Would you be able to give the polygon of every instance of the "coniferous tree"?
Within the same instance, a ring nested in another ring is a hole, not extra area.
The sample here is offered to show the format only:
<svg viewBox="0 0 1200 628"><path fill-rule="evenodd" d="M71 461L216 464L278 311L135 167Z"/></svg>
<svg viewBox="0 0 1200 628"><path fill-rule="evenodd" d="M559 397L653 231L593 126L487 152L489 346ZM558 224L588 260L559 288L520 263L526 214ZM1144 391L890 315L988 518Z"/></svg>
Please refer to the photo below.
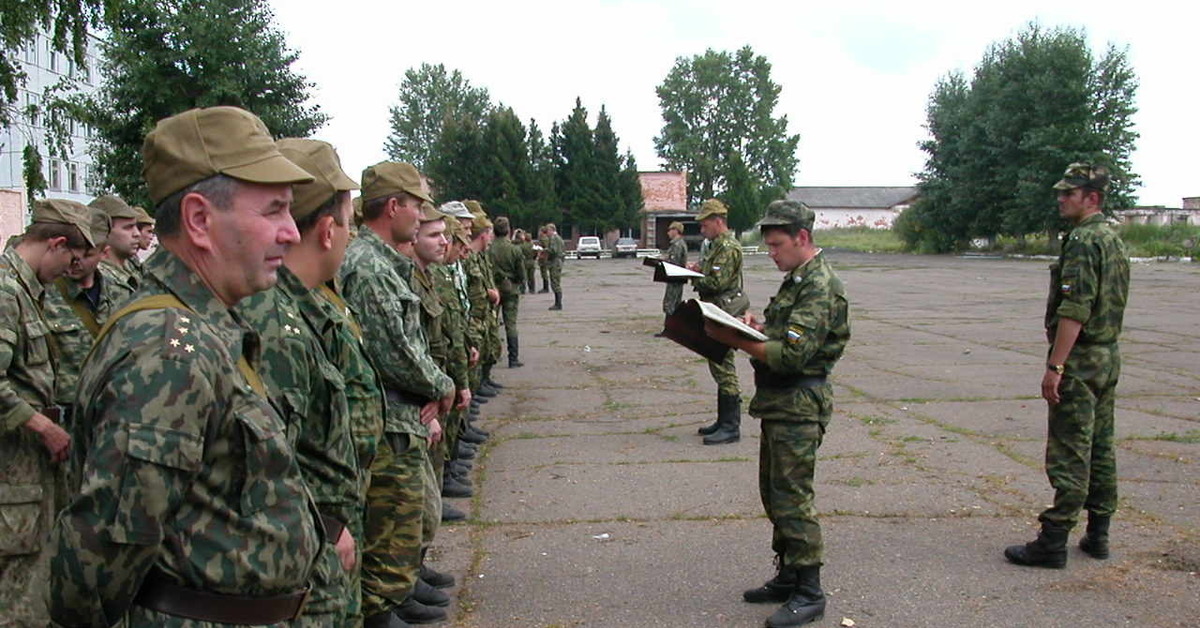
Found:
<svg viewBox="0 0 1200 628"><path fill-rule="evenodd" d="M548 222L561 222L561 215L557 207L557 197L555 189L555 165L553 148L543 136L535 120L529 122L528 139L530 172L529 185L526 190L526 204L529 213L523 226L533 229Z"/></svg>
<svg viewBox="0 0 1200 628"><path fill-rule="evenodd" d="M481 158L485 192L481 198L490 213L496 216L504 215L517 224L522 224L527 217L526 191L529 186L529 159L525 128L511 108L502 107L494 110L488 117L482 138Z"/></svg>
<svg viewBox="0 0 1200 628"><path fill-rule="evenodd" d="M585 234L599 235L603 227L603 201L595 178L596 168L595 146L593 132L588 123L586 110L577 97L574 110L558 129L555 146L557 168L556 185L559 200L564 210L564 223L577 227Z"/></svg>
<svg viewBox="0 0 1200 628"><path fill-rule="evenodd" d="M432 151L425 172L430 177L435 197L441 200L481 199L488 195L485 183L486 173L485 160L481 158L484 143L483 130L475 120L468 118L448 118L443 125L441 134Z"/></svg>
<svg viewBox="0 0 1200 628"><path fill-rule="evenodd" d="M441 136L443 126L447 120L468 120L482 128L492 107L488 89L473 86L458 70L448 71L443 64L434 65L426 63L417 68L407 70L399 91L399 103L389 109L391 133L385 141L384 149L389 159L412 163L420 170L426 170L435 144Z"/></svg>

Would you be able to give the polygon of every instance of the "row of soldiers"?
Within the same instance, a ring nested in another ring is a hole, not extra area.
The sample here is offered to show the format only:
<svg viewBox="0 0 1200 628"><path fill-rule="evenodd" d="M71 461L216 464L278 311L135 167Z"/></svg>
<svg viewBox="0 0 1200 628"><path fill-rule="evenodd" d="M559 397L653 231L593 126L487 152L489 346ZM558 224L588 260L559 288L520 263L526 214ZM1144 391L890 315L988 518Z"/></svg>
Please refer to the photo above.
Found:
<svg viewBox="0 0 1200 628"><path fill-rule="evenodd" d="M143 141L144 177L155 212L159 249L140 266L133 255L141 239L126 230L150 219L116 197L100 197L89 208L66 200L38 201L25 234L4 252L0 276L0 575L0 625L125 626L283 625L396 627L444 619L454 578L433 569L425 560L441 521L464 517L441 497L470 495L471 457L487 434L472 425L483 402L503 388L490 377L500 354L498 313L501 297L489 248L504 217L492 221L474 200L435 206L421 173L409 164L386 162L367 168L358 183L343 172L333 146L307 138L274 141L259 118L234 106L191 110L160 121Z"/></svg>

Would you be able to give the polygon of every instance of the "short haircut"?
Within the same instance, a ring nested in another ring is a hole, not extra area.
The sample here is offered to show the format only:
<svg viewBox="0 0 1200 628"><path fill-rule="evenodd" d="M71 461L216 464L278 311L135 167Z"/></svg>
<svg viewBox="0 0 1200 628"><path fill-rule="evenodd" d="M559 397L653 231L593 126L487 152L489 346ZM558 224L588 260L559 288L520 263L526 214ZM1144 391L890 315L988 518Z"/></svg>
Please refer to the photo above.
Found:
<svg viewBox="0 0 1200 628"><path fill-rule="evenodd" d="M296 221L297 230L301 233L306 233L314 227L324 216L332 216L336 225L345 226L345 221L342 210L342 204L350 198L350 191L337 191L331 197L315 210L302 218Z"/></svg>
<svg viewBox="0 0 1200 628"><path fill-rule="evenodd" d="M507 236L510 231L510 226L507 219L499 218L493 223L493 231L496 236L500 237Z"/></svg>
<svg viewBox="0 0 1200 628"><path fill-rule="evenodd" d="M406 192L401 191L396 193L387 195L370 200L363 203L362 215L364 221L373 221L381 216L384 208L391 199L396 199L402 204L406 204L409 199L420 200L415 196Z"/></svg>
<svg viewBox="0 0 1200 628"><path fill-rule="evenodd" d="M219 209L224 210L231 209L234 196L240 185L237 179L222 174L218 174L204 179L168 196L157 205L155 211L156 222L154 226L157 235L161 237L171 237L179 234L181 227L181 201L188 194L195 193L205 197Z"/></svg>
<svg viewBox="0 0 1200 628"><path fill-rule="evenodd" d="M760 234L764 237L770 233L776 231L782 232L794 239L800 231L809 231L811 238L811 230L804 227L797 223L789 223L791 224L773 225L764 225L760 227Z"/></svg>
<svg viewBox="0 0 1200 628"><path fill-rule="evenodd" d="M44 242L61 237L66 238L66 246L71 249L88 249L92 248L78 227L72 224L41 222L29 224L22 237L22 241L37 242Z"/></svg>

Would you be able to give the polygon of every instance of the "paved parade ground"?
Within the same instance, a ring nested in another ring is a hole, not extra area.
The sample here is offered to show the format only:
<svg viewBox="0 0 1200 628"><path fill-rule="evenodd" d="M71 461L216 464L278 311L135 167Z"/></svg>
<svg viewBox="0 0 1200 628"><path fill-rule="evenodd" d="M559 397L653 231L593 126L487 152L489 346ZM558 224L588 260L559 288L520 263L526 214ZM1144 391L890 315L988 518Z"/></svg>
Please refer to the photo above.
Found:
<svg viewBox="0 0 1200 628"><path fill-rule="evenodd" d="M1124 366L1116 405L1121 508L1113 522L1113 558L1094 561L1075 547L1082 525L1072 535L1067 568L1058 571L1008 565L1001 550L1034 539L1037 514L1053 497L1042 468L1046 406L1038 395L1047 350L1042 323L1048 276L1047 261L870 255L827 251L851 298L852 340L834 374L835 414L820 452L815 485L827 552L821 577L830 601L822 626L896 627L1087 626L1195 626L1200 619L1200 321L1200 264L1134 264L1122 348ZM715 418L716 392L703 359L652 333L660 329L662 288L638 260L567 261L563 277L565 311L547 312L553 295L522 296L520 317L523 369L497 368L494 375L507 389L483 408L483 426L493 434L476 463L474 499L455 501L472 515L467 523L442 528L435 546L434 564L459 578L450 625L484 627L673 627L760 626L776 606L742 603L740 592L771 577L770 531L757 492L758 421L744 415L739 444L703 447L695 430ZM765 255L747 256L745 276L754 311L760 312L782 276ZM745 400L752 394L752 372L743 353L737 362Z"/></svg>

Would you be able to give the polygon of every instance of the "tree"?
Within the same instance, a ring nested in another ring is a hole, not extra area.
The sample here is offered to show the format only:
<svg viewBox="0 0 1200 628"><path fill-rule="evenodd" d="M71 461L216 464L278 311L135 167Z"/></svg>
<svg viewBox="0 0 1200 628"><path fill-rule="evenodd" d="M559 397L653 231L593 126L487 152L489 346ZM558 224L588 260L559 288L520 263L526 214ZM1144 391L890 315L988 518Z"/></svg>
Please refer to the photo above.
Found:
<svg viewBox="0 0 1200 628"><path fill-rule="evenodd" d="M482 199L488 194L484 182L486 177L485 160L481 158L483 147L483 130L476 120L469 118L449 118L444 121L440 136L434 144L426 169L437 199Z"/></svg>
<svg viewBox="0 0 1200 628"><path fill-rule="evenodd" d="M729 177L745 175L732 170L744 166L755 188L774 187L790 190L798 163L796 152L800 135L787 135L787 116L774 117L774 111L782 88L770 79L770 62L747 46L734 53L709 51L691 58L679 58L657 90L664 122L661 134L655 138L657 152L667 168L689 170L689 198L692 202L724 193L729 188ZM735 208L755 217L763 207Z"/></svg>
<svg viewBox="0 0 1200 628"><path fill-rule="evenodd" d="M543 136L535 120L531 119L528 128L528 140L530 175L526 201L528 212L524 225L532 229L548 222L561 222L561 213L558 209L555 181L555 161L553 148Z"/></svg>
<svg viewBox="0 0 1200 628"><path fill-rule="evenodd" d="M483 163L483 182L485 192L480 199L493 215L506 215L515 224L525 224L528 214L526 205L530 180L530 166L525 127L510 107L499 107L490 113L482 137L482 149L479 157Z"/></svg>
<svg viewBox="0 0 1200 628"><path fill-rule="evenodd" d="M412 163L421 171L426 168L435 143L441 136L443 126L448 119L469 120L481 128L492 107L488 90L474 87L456 70L448 72L443 64L422 64L419 68L407 70L400 88L399 103L389 109L392 133L385 141L384 149L390 159Z"/></svg>
<svg viewBox="0 0 1200 628"><path fill-rule="evenodd" d="M930 139L919 144L927 156L925 169L919 174L921 197L896 228L910 247L936 252L962 248L972 238L1030 234L1060 227L1052 185L1071 161L1088 161L1109 165L1115 177L1107 201L1108 208L1133 204L1132 192L1139 179L1131 170L1130 158L1138 135L1131 126L1137 82L1124 50L1110 45L1101 59L1094 59L1083 33L1069 28L1044 29L1033 23L1012 39L991 45L976 68L969 84L961 74L953 73L938 82L928 104L927 116Z"/></svg>
<svg viewBox="0 0 1200 628"><path fill-rule="evenodd" d="M578 227L588 233L596 234L603 228L604 214L604 196L596 179L596 148L593 132L588 123L586 110L578 97L571 115L557 128L557 133L552 135L555 139L556 187L559 201L565 210L564 223Z"/></svg>
<svg viewBox="0 0 1200 628"><path fill-rule="evenodd" d="M287 48L282 34L273 24L273 15L265 0L127 0L111 27L110 39L105 47L104 82L93 96L67 99L71 115L96 129L96 139L93 149L95 160L107 186L135 204L149 203L142 184L140 148L144 137L158 120L195 107L234 105L256 113L276 137L306 137L328 120L317 106L307 104L312 85L291 68L298 55Z"/></svg>
<svg viewBox="0 0 1200 628"><path fill-rule="evenodd" d="M619 177L618 186L619 192L618 209L613 221L620 227L632 227L639 223L644 204L638 167L632 151L627 151Z"/></svg>

